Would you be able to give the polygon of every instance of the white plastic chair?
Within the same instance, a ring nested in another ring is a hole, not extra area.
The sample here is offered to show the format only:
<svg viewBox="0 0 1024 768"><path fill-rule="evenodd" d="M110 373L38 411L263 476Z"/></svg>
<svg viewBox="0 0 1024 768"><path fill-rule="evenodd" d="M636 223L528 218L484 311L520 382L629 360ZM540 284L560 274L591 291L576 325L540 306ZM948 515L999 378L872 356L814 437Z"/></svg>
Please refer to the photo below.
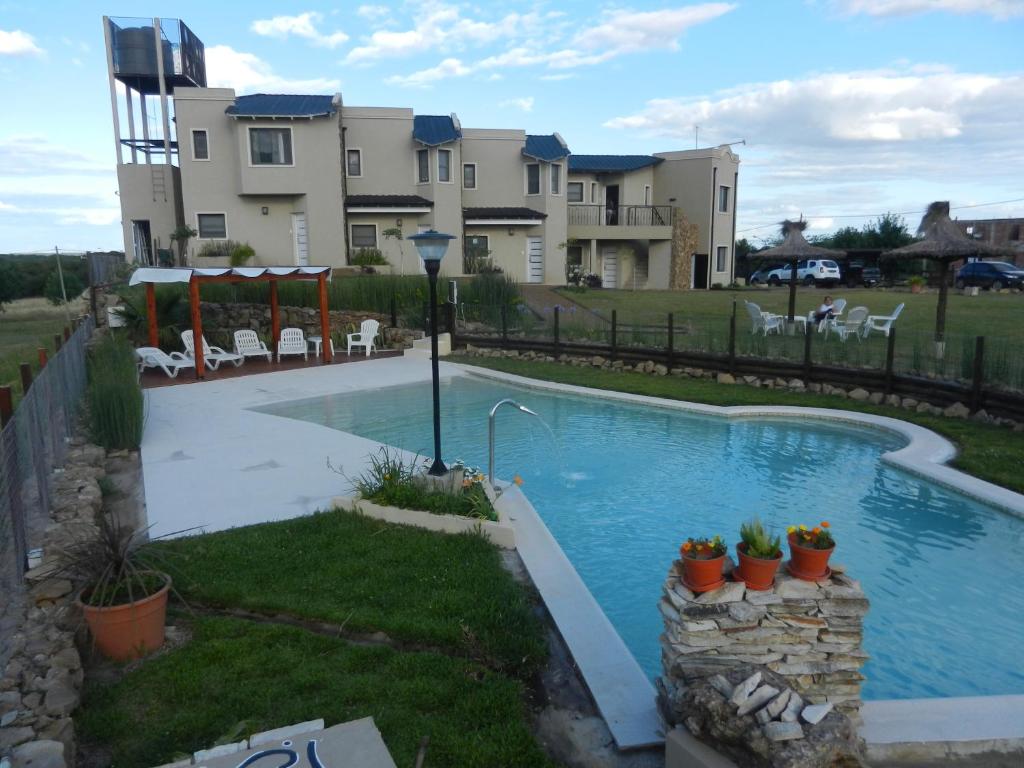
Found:
<svg viewBox="0 0 1024 768"><path fill-rule="evenodd" d="M883 334L888 339L891 329L905 307L905 303L900 303L895 309L891 315L887 316L868 315L863 332L864 337L867 338L872 331L877 331Z"/></svg>
<svg viewBox="0 0 1024 768"><path fill-rule="evenodd" d="M832 315L821 320L818 327L818 332L826 332L826 337L830 329L834 329L836 323L840 318L848 301L844 298L839 298L834 301L832 307Z"/></svg>
<svg viewBox="0 0 1024 768"><path fill-rule="evenodd" d="M868 309L862 306L858 306L850 310L845 319L833 321L831 330L837 334L844 343L849 336L855 336L859 342L862 337L865 322L868 316Z"/></svg>
<svg viewBox="0 0 1024 768"><path fill-rule="evenodd" d="M380 323L372 318L362 321L359 332L347 334L347 354L351 356L351 351L353 347L365 347L366 351L366 356L369 357L375 345L374 340L378 334Z"/></svg>
<svg viewBox="0 0 1024 768"><path fill-rule="evenodd" d="M248 329L241 329L234 332L233 336L235 353L247 357L264 357L268 362L272 362L272 353L254 330Z"/></svg>
<svg viewBox="0 0 1024 768"><path fill-rule="evenodd" d="M237 367L242 365L245 358L241 355L229 352L220 347L208 345L204 335L202 339L204 362L205 366L213 370L217 370L222 362L231 362ZM182 342L185 348L185 353L187 357L195 359L195 347L192 329L181 333Z"/></svg>
<svg viewBox="0 0 1024 768"><path fill-rule="evenodd" d="M308 346L301 329L297 328L286 328L281 330L279 340L277 346L277 359L279 363L283 355L302 355L303 359L308 361Z"/></svg>
<svg viewBox="0 0 1024 768"><path fill-rule="evenodd" d="M760 330L766 337L769 332L782 333L783 317L780 315L776 315L771 313L763 312L757 304L745 301L745 305L752 322L752 334L756 334Z"/></svg>
<svg viewBox="0 0 1024 768"><path fill-rule="evenodd" d="M180 352L175 351L169 354L155 347L140 347L135 350L139 375L148 367L160 367L168 377L175 378L181 369L195 367L194 360L190 359Z"/></svg>

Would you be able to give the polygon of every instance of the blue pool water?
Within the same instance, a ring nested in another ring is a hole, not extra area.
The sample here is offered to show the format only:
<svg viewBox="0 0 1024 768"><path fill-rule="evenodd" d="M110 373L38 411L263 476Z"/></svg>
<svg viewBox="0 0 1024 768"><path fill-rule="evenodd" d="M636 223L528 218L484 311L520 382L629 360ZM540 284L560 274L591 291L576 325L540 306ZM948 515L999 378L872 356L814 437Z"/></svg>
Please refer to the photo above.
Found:
<svg viewBox="0 0 1024 768"><path fill-rule="evenodd" d="M1024 522L881 463L878 456L903 444L902 439L880 431L811 422L772 420L733 421L687 414L675 410L544 392L471 377L458 377L441 384L444 458L484 466L487 460L487 412L499 398L513 397L539 412L557 437L557 443L533 418L504 408L497 418L497 476L522 475L524 491L640 664L653 677L660 672L658 637L663 627L657 607L662 581L683 537L719 533L734 542L741 522L755 513L781 531L790 523L830 521L839 544L833 558L860 579L872 603L866 626L865 699L879 699L1024 693L1024 669L1014 661L1024 634ZM276 404L259 411L321 424L428 456L432 446L431 393L429 383Z"/></svg>

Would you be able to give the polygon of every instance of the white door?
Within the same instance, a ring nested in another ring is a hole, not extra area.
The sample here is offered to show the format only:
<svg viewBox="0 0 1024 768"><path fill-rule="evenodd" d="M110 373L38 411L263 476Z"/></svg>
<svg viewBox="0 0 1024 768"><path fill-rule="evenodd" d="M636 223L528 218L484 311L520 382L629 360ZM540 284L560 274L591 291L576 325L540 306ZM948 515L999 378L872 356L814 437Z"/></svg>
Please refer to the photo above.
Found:
<svg viewBox="0 0 1024 768"><path fill-rule="evenodd" d="M602 248L602 287L609 288L618 288L618 269L619 263L618 254L618 250L616 246Z"/></svg>
<svg viewBox="0 0 1024 768"><path fill-rule="evenodd" d="M544 283L544 260L543 241L541 237L534 237L527 237L527 283Z"/></svg>
<svg viewBox="0 0 1024 768"><path fill-rule="evenodd" d="M306 217L304 213L292 213L292 230L293 236L295 264L299 266L309 266L308 241L306 222Z"/></svg>

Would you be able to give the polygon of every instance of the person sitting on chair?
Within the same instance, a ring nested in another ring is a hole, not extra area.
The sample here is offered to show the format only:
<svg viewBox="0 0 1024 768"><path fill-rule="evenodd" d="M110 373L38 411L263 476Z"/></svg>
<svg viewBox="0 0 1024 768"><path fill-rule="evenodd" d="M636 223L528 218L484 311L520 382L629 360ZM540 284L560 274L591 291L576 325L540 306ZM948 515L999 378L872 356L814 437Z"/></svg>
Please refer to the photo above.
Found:
<svg viewBox="0 0 1024 768"><path fill-rule="evenodd" d="M825 296L823 303L814 314L814 320L819 323L834 316L833 300L831 296Z"/></svg>

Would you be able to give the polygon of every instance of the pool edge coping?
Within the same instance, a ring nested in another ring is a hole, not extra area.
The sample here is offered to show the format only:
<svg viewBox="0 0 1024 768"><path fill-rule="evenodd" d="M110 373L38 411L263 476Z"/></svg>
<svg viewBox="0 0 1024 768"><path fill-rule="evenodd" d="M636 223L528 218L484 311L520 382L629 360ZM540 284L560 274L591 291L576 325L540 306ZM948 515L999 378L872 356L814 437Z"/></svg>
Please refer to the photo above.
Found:
<svg viewBox="0 0 1024 768"><path fill-rule="evenodd" d="M727 418L791 418L855 424L898 434L909 441L903 448L882 454L881 460L1015 516L1024 519L1024 496L970 475L944 464L958 454L952 442L925 427L889 417L833 409L790 406L716 406L552 382L450 362L468 374L534 389L589 396ZM983 750L1006 752L1024 749L1024 695L996 695L988 696L898 700L886 699L863 702L861 713L864 722L860 728L868 747L888 756L900 749L916 749L933 757L944 755L971 755ZM1009 710L1005 730L993 735L991 713L993 707ZM522 490L516 489L564 558L562 550ZM585 665L577 659L580 670L595 699L603 681L589 679ZM638 664L613 627L617 639L634 664ZM895 721L902 730L898 738L890 732ZM572 568L591 601L597 602ZM643 676L644 688L653 692L653 685ZM562 632L575 659L577 650ZM548 598L538 584L537 588L547 604ZM985 703L980 713L972 704ZM611 624L598 604L602 619ZM868 741L868 735L880 740Z"/></svg>

